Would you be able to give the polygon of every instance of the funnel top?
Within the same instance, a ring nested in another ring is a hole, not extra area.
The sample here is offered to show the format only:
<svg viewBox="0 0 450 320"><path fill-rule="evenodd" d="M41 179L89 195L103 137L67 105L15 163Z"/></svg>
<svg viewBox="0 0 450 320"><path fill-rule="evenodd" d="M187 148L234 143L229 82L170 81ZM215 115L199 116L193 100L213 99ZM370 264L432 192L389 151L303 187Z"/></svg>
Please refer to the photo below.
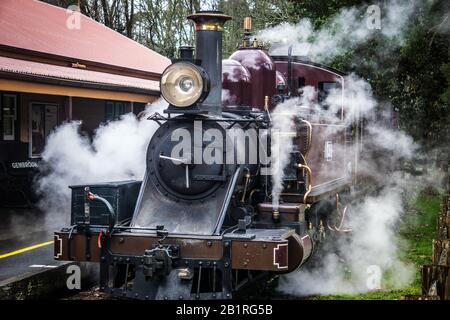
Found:
<svg viewBox="0 0 450 320"><path fill-rule="evenodd" d="M220 11L198 11L194 14L190 14L187 18L193 21L195 25L197 31L205 30L210 31L223 31L223 27L226 21L231 20L232 18Z"/></svg>

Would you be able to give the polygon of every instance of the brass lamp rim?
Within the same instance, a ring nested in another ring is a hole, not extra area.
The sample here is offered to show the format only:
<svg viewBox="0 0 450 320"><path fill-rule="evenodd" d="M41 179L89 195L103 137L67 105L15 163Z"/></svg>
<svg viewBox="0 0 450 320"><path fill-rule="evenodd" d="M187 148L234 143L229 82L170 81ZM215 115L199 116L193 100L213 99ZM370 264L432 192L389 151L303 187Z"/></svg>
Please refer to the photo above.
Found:
<svg viewBox="0 0 450 320"><path fill-rule="evenodd" d="M197 66L189 62L182 61L171 65L163 72L160 82L160 88L163 98L168 102L176 107L183 108L190 106L200 99L205 89L205 83L201 73ZM178 84L175 80L179 80L182 76L190 76L198 85L198 89L190 96L180 96L176 97L177 93L176 88Z"/></svg>

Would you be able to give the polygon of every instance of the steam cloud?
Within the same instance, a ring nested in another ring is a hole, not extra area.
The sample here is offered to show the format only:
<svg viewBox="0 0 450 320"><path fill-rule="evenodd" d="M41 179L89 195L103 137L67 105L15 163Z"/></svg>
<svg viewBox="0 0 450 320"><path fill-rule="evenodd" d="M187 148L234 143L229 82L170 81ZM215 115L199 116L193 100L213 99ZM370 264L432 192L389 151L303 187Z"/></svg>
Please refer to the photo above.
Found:
<svg viewBox="0 0 450 320"><path fill-rule="evenodd" d="M418 147L409 136L403 132L391 128L385 124L390 118L390 112L383 113L382 107L377 104L367 83L353 74L345 78L345 95L338 91L331 93L327 99L329 109L325 110L311 100L314 93L314 87L305 87L303 97L289 100L277 106L272 116L273 129L283 131L294 131L292 117L297 116L304 118L307 104L317 116L325 116L339 121L335 114L339 105L349 106L343 121L348 124L358 115L370 119L367 128L368 135L364 137L364 150L358 163L360 175L382 187L376 193L352 204L347 213L344 228L353 230L350 235L338 237L335 248L326 252L317 263L281 278L279 290L286 293L299 295L362 292L373 288L366 284L371 275L370 271L375 266L380 273L387 272L391 273L390 287L406 286L411 280L413 275L413 267L401 261L398 245L399 239L396 231L403 218L404 210L403 194L410 196L416 191L419 181L396 170L395 165L402 159L411 159L418 153ZM272 164L282 170L290 161L290 153L293 149L292 138L274 135L272 147ZM283 189L283 173L272 175L272 200L275 208L278 204L279 194ZM333 153L344 153L343 145L333 144ZM377 151L374 157L372 151ZM315 166L311 163L313 171Z"/></svg>
<svg viewBox="0 0 450 320"><path fill-rule="evenodd" d="M69 224L71 195L68 186L73 185L136 179L141 181L145 172L145 156L148 144L158 125L152 121L140 121L132 114L126 114L118 121L113 121L99 127L96 131L92 142L86 137L79 133L80 122L71 122L61 125L50 135L42 157L45 170L37 181L38 191L43 197L39 204L40 208L46 213L46 222L49 227L59 227ZM147 107L145 113L150 113L162 111L166 107L166 103L161 100Z"/></svg>
<svg viewBox="0 0 450 320"><path fill-rule="evenodd" d="M411 198L420 191L420 185L433 185L438 181L436 173L432 173L426 177L419 178L406 175L401 172L393 172L390 176L384 175L385 186L377 193L351 205L344 228L352 229L351 235L338 237L333 246L334 250L330 250L316 258L312 264L308 264L298 271L285 276L281 278L278 290L284 293L293 295L338 294L366 292L374 290L395 289L407 286L413 279L415 266L403 261L399 245L401 241L398 231L405 216L406 197Z"/></svg>
<svg viewBox="0 0 450 320"><path fill-rule="evenodd" d="M333 19L318 29L314 28L313 22L306 18L301 20L296 24L283 23L272 28L266 29L258 33L257 37L272 44L270 53L274 55L282 55L288 53L288 47L292 45L293 55L307 56L313 60L326 62L367 42L375 36L381 36L385 40L395 40L391 45L401 45L404 39L404 35L411 17L415 13L416 1L410 1L390 0L385 2L383 7L380 3L381 20L379 25L376 24L376 13L368 6L352 7L343 9L335 15Z"/></svg>
<svg viewBox="0 0 450 320"><path fill-rule="evenodd" d="M367 179L381 186L377 192L351 205L348 210L344 227L352 230L350 235L338 237L332 250L325 251L313 264L281 278L278 290L293 295L328 294L363 292L388 286L394 288L402 287L410 283L414 274L413 267L402 261L399 246L398 228L404 218L405 194L411 197L417 192L419 184L432 184L432 178L428 177L418 178L407 175L397 169L398 160L410 160L418 154L419 148L408 135L387 125L391 117L389 109L394 109L388 103L384 105L377 102L373 95L369 84L363 79L351 74L345 78L345 91L335 90L328 95L326 102L330 109L325 110L312 99L316 93L314 87L306 87L301 98L291 99L277 106L272 117L274 130L288 131L293 129L292 116L305 117L303 106L310 106L312 114L325 115L339 121L335 114L344 103L347 109L343 120L349 125L358 115L369 119L364 145L365 149L358 164L360 173ZM381 9L382 20L380 30L372 30L366 27L367 7L355 7L343 9L328 23L321 28L315 30L310 19L304 19L295 25L283 24L261 31L257 37L272 43L271 53L285 55L291 45L294 55L305 55L315 61L327 62L338 56L367 42L377 34L387 41L395 40L394 47L402 44L409 20L415 11L416 5L414 1L389 1ZM283 170L290 161L289 155L293 147L292 139L278 138L275 134L272 147L272 163L277 168ZM272 176L273 191L272 198L274 206L278 206L279 194L283 189L282 171L280 174ZM369 283L371 278L380 276L380 287L371 287ZM332 145L338 152L344 146ZM390 275L387 283L385 273Z"/></svg>

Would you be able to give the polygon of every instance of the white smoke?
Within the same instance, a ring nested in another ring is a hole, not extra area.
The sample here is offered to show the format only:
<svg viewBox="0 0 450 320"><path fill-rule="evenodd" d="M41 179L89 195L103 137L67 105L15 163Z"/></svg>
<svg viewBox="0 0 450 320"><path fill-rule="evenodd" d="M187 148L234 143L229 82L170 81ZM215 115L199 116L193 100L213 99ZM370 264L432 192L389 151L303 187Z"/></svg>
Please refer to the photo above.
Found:
<svg viewBox="0 0 450 320"><path fill-rule="evenodd" d="M358 165L361 178L367 179L366 184L375 182L383 188L378 193L371 195L352 205L348 210L343 228L352 230L352 234L339 237L336 242L338 250L329 251L323 256L319 257L319 264L309 269L304 268L281 279L279 290L291 294L322 294L360 292L376 289L367 285L371 276L379 276L370 273L373 268L380 271L380 276L388 272L392 275L389 283L389 287L401 287L410 283L413 273L413 268L401 260L396 229L401 222L404 214L403 195L411 196L419 182L397 170L395 166L403 159L412 159L417 153L418 147L411 138L403 132L390 127L389 122L391 114L384 111L374 98L369 83L352 74L345 77L345 91L337 90L330 93L325 102L329 108L325 109L316 102L315 98L317 93L313 87L306 87L301 98L291 99L276 107L271 117L273 130L282 132L295 131L293 117L312 119L322 117L333 123L341 121L348 125L358 117L367 118L366 129L367 134L364 138L364 147ZM289 164L293 143L292 138L282 134L274 135L271 156L272 164L282 170ZM272 175L272 201L276 209L283 187L283 173ZM333 144L333 154L342 154L350 151L340 144ZM340 109L342 105L347 106L342 120ZM309 163L313 170L318 168L314 163Z"/></svg>
<svg viewBox="0 0 450 320"><path fill-rule="evenodd" d="M308 86L303 89L303 95L299 98L290 99L276 106L271 115L271 132L272 136L271 145L271 164L272 186L272 201L275 211L278 207L280 194L283 190L283 173L290 160L290 155L294 146L291 134L295 133L296 129L296 125L294 121L295 117L304 117L303 111L315 108L314 102L315 90L312 86Z"/></svg>
<svg viewBox="0 0 450 320"><path fill-rule="evenodd" d="M319 265L314 265L312 269L304 269L282 278L279 290L291 294L321 294L357 292L367 291L372 288L367 286L371 267L379 268L381 274L388 271L392 273L391 287L400 287L408 284L412 278L413 271L410 265L401 262L396 229L402 220L404 209L402 196L407 192L409 197L418 182L395 171L394 165L401 159L410 159L416 154L418 147L409 136L402 132L379 124L374 118L367 128L368 135L364 138L365 152L371 156L362 155L359 164L360 176L380 184L383 188L378 194L369 196L349 209L344 227L353 230L350 236L343 236L338 242L338 252L332 250L321 257ZM347 92L344 96L344 105L351 106L345 114L344 122L348 124L356 116L368 117L373 114L377 105L371 93L370 86L353 74L345 78ZM295 116L304 117L305 106L308 102L312 89L306 88L305 98L289 100L278 106L272 116L273 128L283 131L294 131L292 118ZM290 163L289 155L293 147L292 139L284 137L277 139L275 135L272 148L272 163L284 168ZM283 189L283 174L272 176L274 206L278 204L279 194ZM331 94L327 102L333 106L342 105L342 93ZM322 115L328 113L328 117L337 117L336 108L331 106L328 111L322 110ZM334 145L334 153L344 146ZM372 150L377 150L378 154L372 158ZM318 167L311 163L313 170ZM312 110L318 107L313 105ZM332 101L333 96L336 100Z"/></svg>
<svg viewBox="0 0 450 320"><path fill-rule="evenodd" d="M325 102L326 110L316 102L317 92L315 88L306 87L301 98L289 100L276 107L272 119L273 129L284 131L293 131L293 116L315 120L323 117L336 122L343 121L347 126L360 117L366 118L365 126L364 147L358 163L359 172L366 182L381 185L381 190L353 204L349 207L343 227L353 230L350 235L338 237L336 250L331 250L319 258L318 263L281 278L279 290L292 294L315 294L360 292L376 289L367 285L374 267L383 274L390 273L389 287L399 287L407 285L411 280L413 272L411 266L403 262L400 256L397 228L401 223L404 213L403 195L410 197L416 191L420 181L396 170L400 160L411 159L418 153L418 147L408 135L389 126L390 112L386 113L374 97L370 85L363 79L352 74L344 78L345 90L335 89L329 93ZM319 28L315 28L311 20L303 19L296 24L282 24L259 32L257 38L271 43L270 53L274 55L286 55L290 46L294 55L307 56L314 61L327 62L378 37L390 44L389 51L402 45L408 25L417 7L416 1L403 1L391 0L384 3L380 8L381 18L379 28L375 25L369 26L373 21L374 7L365 6L346 8L337 13L330 21ZM271 157L272 163L282 172L290 160L290 153L293 147L292 139L286 137L278 138L274 136ZM275 208L278 204L279 196L283 189L283 175L272 175L273 192L272 199ZM340 154L349 151L337 143L333 147L333 153ZM343 104L345 108L342 120L340 110Z"/></svg>
<svg viewBox="0 0 450 320"><path fill-rule="evenodd" d="M395 45L401 45L404 40L404 33L416 8L416 1L410 1L390 0L379 6L365 6L345 8L340 11L328 22L320 28L315 28L313 22L306 18L295 24L284 23L262 31L258 33L257 37L272 44L270 53L274 55L286 55L290 46L292 46L293 55L307 56L315 61L327 61L367 42L375 36L380 36L387 40L395 40ZM379 25L377 11L379 7L380 18Z"/></svg>
<svg viewBox="0 0 450 320"><path fill-rule="evenodd" d="M56 227L67 224L70 217L70 208L71 198L70 185L85 184L135 179L133 180L142 180L145 170L145 156L149 140L159 125L153 121L139 120L132 113L122 116L120 120L108 122L97 129L92 141L87 137L80 134L80 122L72 122L61 125L50 135L42 156L45 170L37 180L38 191L43 197L39 204L40 208L46 213L47 226ZM154 112L159 112L166 107L166 103L161 100L145 108L148 115Z"/></svg>
<svg viewBox="0 0 450 320"><path fill-rule="evenodd" d="M337 251L330 251L320 258L320 263L309 269L304 269L282 278L279 290L291 294L322 294L360 292L375 289L367 286L371 268L375 267L379 269L381 274L389 271L392 275L389 287L400 287L406 285L411 281L413 273L412 267L401 260L396 229L401 222L404 215L403 194L410 196L420 182L396 170L395 165L402 159L411 159L416 155L418 147L411 138L402 131L390 128L383 116L390 116L380 110L368 84L354 75L345 77L345 95L339 90L330 94L325 103L330 106L328 110L321 110L321 115L329 119L334 118L339 121L339 106L349 106L344 115L344 123L349 124L357 116L369 119L366 129L368 134L364 138L364 149L358 164L360 173L369 183L376 182L382 187L378 194L372 195L349 208L344 227L352 230L351 234L338 239ZM305 105L310 105L313 112L317 112L320 106L311 101L313 88L305 88L305 96L300 99L292 99L277 107L272 118L274 129L293 130L292 116L304 117ZM272 161L283 169L289 162L289 154L293 148L292 139L283 138L279 140L275 139L272 149ZM272 176L274 206L278 203L280 193L283 189L282 174ZM335 144L333 152L337 154L343 146ZM318 167L311 163L313 170ZM376 113L380 119L373 118ZM280 110L290 111L284 113Z"/></svg>
<svg viewBox="0 0 450 320"><path fill-rule="evenodd" d="M335 89L330 92L325 100L325 104L329 106L328 114L332 117L341 116L338 113L342 107L342 105L346 106L344 117L346 124L350 124L356 118L360 116L369 116L374 110L377 104L372 92L371 86L368 82L354 74L350 74L344 78L345 85L344 90L339 89ZM315 108L320 110L320 106L316 105Z"/></svg>
<svg viewBox="0 0 450 320"><path fill-rule="evenodd" d="M399 244L401 240L398 232L405 217L405 195L409 198L419 191L419 182L427 184L431 182L430 176L420 179L405 175L400 172L395 172L388 176L384 176L386 185L379 193L365 198L360 202L353 205L349 210L345 227L352 230L350 235L342 235L334 241L335 251L330 251L316 259L315 264L307 265L300 270L281 278L279 290L285 293L297 295L330 294L338 294L373 291L373 290L396 289L409 285L413 279L415 266L403 261Z"/></svg>

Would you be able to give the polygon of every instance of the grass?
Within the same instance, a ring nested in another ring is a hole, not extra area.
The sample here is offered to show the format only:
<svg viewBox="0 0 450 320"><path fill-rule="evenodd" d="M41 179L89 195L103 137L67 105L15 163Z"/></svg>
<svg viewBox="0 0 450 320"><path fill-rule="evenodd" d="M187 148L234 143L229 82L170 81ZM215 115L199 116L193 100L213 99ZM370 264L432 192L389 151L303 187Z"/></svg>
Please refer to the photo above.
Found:
<svg viewBox="0 0 450 320"><path fill-rule="evenodd" d="M402 253L402 259L406 262L414 265L415 269L415 274L413 282L407 288L378 291L360 294L329 295L312 298L322 300L396 300L401 298L406 295L421 295L421 271L422 265L431 263L432 247L432 240L435 236L437 228L437 217L441 209L442 195L436 192L428 192L424 189L416 198L412 199L407 207L407 211L400 231L401 239L398 244ZM388 283L390 279L383 279ZM387 283L386 287L390 287ZM390 277L387 274L386 278Z"/></svg>

